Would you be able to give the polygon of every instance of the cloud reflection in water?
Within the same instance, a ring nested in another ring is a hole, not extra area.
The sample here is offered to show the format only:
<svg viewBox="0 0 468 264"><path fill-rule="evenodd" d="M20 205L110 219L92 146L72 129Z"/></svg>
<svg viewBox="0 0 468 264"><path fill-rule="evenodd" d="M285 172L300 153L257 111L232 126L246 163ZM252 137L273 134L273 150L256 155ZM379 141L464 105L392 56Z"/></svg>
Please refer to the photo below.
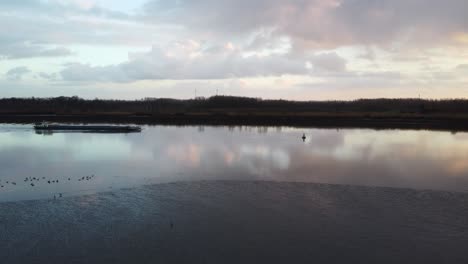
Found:
<svg viewBox="0 0 468 264"><path fill-rule="evenodd" d="M61 183L53 187L39 183L33 188L21 186L5 186L0 192L0 201L45 198L59 191L67 195L75 195L156 183L205 180L254 180L310 182L443 190L468 191L468 137L466 133L455 134L443 132L386 130L382 131L366 130L339 130L278 128L224 127L146 127L141 134L66 134L38 135L29 129L6 130L0 126L0 161L1 168L0 180L21 182L23 178L32 176L62 179ZM97 175L95 181L86 183L66 180L93 174ZM308 136L305 144L301 139L303 132Z"/></svg>

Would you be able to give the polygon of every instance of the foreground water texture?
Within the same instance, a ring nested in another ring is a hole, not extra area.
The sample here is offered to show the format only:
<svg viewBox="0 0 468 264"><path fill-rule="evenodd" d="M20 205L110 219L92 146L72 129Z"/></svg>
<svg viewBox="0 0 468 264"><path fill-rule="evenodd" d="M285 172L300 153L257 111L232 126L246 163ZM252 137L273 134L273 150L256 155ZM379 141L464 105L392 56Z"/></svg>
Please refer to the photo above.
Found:
<svg viewBox="0 0 468 264"><path fill-rule="evenodd" d="M76 133L36 134L29 125L0 125L0 263L299 263L468 263L468 133L386 130L331 130L292 128L216 127L145 127L141 134L106 134ZM305 143L301 138L304 132L307 136Z"/></svg>

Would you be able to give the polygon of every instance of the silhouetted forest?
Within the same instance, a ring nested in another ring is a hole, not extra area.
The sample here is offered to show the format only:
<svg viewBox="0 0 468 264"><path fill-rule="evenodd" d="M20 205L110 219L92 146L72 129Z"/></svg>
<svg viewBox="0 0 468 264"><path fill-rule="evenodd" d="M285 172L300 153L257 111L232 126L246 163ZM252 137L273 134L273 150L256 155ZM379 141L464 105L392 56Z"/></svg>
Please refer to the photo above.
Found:
<svg viewBox="0 0 468 264"><path fill-rule="evenodd" d="M468 100L431 100L409 99L365 99L350 101L298 101L276 100L264 100L257 98L222 96L184 100L147 98L140 100L103 100L99 99L87 100L75 96L73 97L39 98L10 98L0 99L0 114L84 114L88 115L97 114L127 115L190 114L214 114L218 113L231 114L241 113L246 114L262 114L329 113L369 113L408 114L468 114Z"/></svg>

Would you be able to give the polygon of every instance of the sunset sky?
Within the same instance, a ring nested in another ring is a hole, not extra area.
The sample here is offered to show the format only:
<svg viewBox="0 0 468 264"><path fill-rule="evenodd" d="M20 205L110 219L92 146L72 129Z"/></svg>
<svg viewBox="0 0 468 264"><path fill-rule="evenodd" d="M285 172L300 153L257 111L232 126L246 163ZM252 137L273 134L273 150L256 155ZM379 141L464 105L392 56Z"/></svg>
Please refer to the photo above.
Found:
<svg viewBox="0 0 468 264"><path fill-rule="evenodd" d="M189 0L4 0L0 2L0 97L31 97L70 96L129 99L157 97L190 98L196 96L210 96L216 94L302 100L346 99L392 97L468 98L468 1L463 0Z"/></svg>

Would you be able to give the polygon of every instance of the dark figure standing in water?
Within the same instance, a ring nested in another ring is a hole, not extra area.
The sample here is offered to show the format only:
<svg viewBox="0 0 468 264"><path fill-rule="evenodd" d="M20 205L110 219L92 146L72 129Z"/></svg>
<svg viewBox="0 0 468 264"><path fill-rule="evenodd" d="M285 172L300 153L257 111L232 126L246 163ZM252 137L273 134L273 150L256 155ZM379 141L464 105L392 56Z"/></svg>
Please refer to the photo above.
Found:
<svg viewBox="0 0 468 264"><path fill-rule="evenodd" d="M302 137L303 142L305 142L306 138L305 132Z"/></svg>

